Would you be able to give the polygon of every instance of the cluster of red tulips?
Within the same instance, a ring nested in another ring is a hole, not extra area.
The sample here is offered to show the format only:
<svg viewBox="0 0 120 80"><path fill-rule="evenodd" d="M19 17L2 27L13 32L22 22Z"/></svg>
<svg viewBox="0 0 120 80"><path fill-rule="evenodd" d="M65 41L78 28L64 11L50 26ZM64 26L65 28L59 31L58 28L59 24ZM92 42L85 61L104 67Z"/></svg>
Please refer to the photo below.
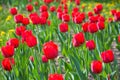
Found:
<svg viewBox="0 0 120 80"><path fill-rule="evenodd" d="M69 31L71 25L69 24L71 23L75 25L76 27L71 30L73 31L74 29L78 31L76 31L71 40L72 46L76 49L77 49L85 44L87 50L90 52L94 51L96 48L97 44L95 40L96 39L90 39L86 38L86 34L92 35L93 37L91 38L95 38L94 35L95 34L98 32L102 32L106 27L105 26L105 17L100 14L101 13L103 9L103 5L101 4L96 5L94 9L92 10L95 12L89 11L86 16L86 13L84 12L80 12L79 10L80 0L71 0L71 3L75 3L77 5L71 10L71 14L69 11L69 7L67 4L67 0L62 0L59 6L53 6L47 7L56 0L42 0L45 4L39 6L39 15L36 10L36 12L34 12L34 8L32 4L30 3L26 5L26 12L27 10L29 14L28 17L26 17L19 13L17 8L16 7L10 8L10 14L14 16L14 21L17 25L15 29L15 36L16 34L17 38L12 38L7 41L5 46L2 46L1 50L4 58L2 61L2 68L8 71L11 71L13 67L17 64L14 59L15 57L13 56L18 54L20 53L15 53L16 50L20 48L18 47L25 44L31 49L39 45L40 40L38 36L33 31L28 29L27 26L31 25L31 24L36 26L38 29L39 25L41 27L45 27L46 25L52 27L49 25L53 24L51 19L49 17L53 14L55 15L60 22L60 24L57 24L58 26L59 31L64 35L65 34ZM92 73L97 74L101 73L103 70L103 63L106 64L108 64L114 61L114 54L112 50L110 49L106 49L108 50L101 51L100 56L99 54L100 59L98 60L94 58L92 59L90 68L91 68ZM59 48L58 44L55 43L55 41L51 40L44 43L43 44L42 50L43 54L42 53L41 59L43 63L48 63L49 60L53 60L57 58L59 55ZM63 76L63 74L59 74L55 73L56 74L49 74L48 79L49 80L65 80ZM120 12L115 10L111 10L112 15L114 16L114 20L111 18L109 18L109 22L118 21L120 21ZM36 58L37 57L29 56L29 58L34 64L34 58ZM37 6L40 4L36 1L35 3L34 1L34 5ZM118 42L120 42L120 36L118 36ZM35 31L37 32L39 36L39 29ZM32 0L29 0L29 2L32 2ZM58 0L55 1L57 2L59 2L59 0ZM81 28L80 26L81 24Z"/></svg>

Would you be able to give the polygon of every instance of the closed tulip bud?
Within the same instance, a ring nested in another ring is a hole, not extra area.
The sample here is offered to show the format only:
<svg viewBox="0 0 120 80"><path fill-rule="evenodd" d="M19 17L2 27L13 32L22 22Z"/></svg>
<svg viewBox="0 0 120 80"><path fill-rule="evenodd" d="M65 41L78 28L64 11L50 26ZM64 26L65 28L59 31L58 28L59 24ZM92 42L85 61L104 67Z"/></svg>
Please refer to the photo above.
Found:
<svg viewBox="0 0 120 80"><path fill-rule="evenodd" d="M111 14L114 16L117 12L117 10L113 9L112 11L111 9Z"/></svg>
<svg viewBox="0 0 120 80"><path fill-rule="evenodd" d="M7 42L7 45L15 46L13 47L16 48L19 46L19 40L16 38L12 38Z"/></svg>
<svg viewBox="0 0 120 80"><path fill-rule="evenodd" d="M29 59L31 62L34 62L34 57L32 56L30 56Z"/></svg>
<svg viewBox="0 0 120 80"><path fill-rule="evenodd" d="M86 47L90 50L94 50L96 47L94 40L90 40L86 42Z"/></svg>
<svg viewBox="0 0 120 80"><path fill-rule="evenodd" d="M105 18L103 16L99 16L98 18L98 22L99 21L105 22Z"/></svg>
<svg viewBox="0 0 120 80"><path fill-rule="evenodd" d="M120 11L119 12L115 12L117 13L114 15L114 20L116 21L120 21Z"/></svg>
<svg viewBox="0 0 120 80"><path fill-rule="evenodd" d="M30 19L35 16L40 16L36 13L38 12L32 12L34 13L30 13L29 16Z"/></svg>
<svg viewBox="0 0 120 80"><path fill-rule="evenodd" d="M98 24L97 25L99 30L103 30L105 27L104 22L100 21L96 23Z"/></svg>
<svg viewBox="0 0 120 80"><path fill-rule="evenodd" d="M14 21L17 23L21 23L23 19L23 15L19 14L18 14L14 16Z"/></svg>
<svg viewBox="0 0 120 80"><path fill-rule="evenodd" d="M78 47L84 43L85 42L85 38L83 33L81 32L79 33L78 33L73 36L72 43L74 47Z"/></svg>
<svg viewBox="0 0 120 80"><path fill-rule="evenodd" d="M89 23L87 22L82 24L82 29L84 32L88 32L88 27Z"/></svg>
<svg viewBox="0 0 120 80"><path fill-rule="evenodd" d="M80 0L75 0L76 5L80 5Z"/></svg>
<svg viewBox="0 0 120 80"><path fill-rule="evenodd" d="M47 58L48 59L53 59L57 57L58 55L58 46L52 41L48 42L47 42L44 44L42 49L44 54Z"/></svg>
<svg viewBox="0 0 120 80"><path fill-rule="evenodd" d="M62 17L63 13L62 12L58 12L57 15L58 19L62 20Z"/></svg>
<svg viewBox="0 0 120 80"><path fill-rule="evenodd" d="M15 31L16 35L21 36L24 31L26 30L25 26L19 26L21 27L16 27Z"/></svg>
<svg viewBox="0 0 120 80"><path fill-rule="evenodd" d="M98 21L98 17L96 16L90 16L89 18L89 22L92 23L96 23Z"/></svg>
<svg viewBox="0 0 120 80"><path fill-rule="evenodd" d="M93 16L93 12L89 11L91 12L88 12L88 17Z"/></svg>
<svg viewBox="0 0 120 80"><path fill-rule="evenodd" d="M14 46L9 45L5 45L7 46L4 46L1 48L2 54L4 57L12 57L14 54Z"/></svg>
<svg viewBox="0 0 120 80"><path fill-rule="evenodd" d="M50 9L51 12L55 12L56 8L55 6L51 6Z"/></svg>
<svg viewBox="0 0 120 80"><path fill-rule="evenodd" d="M48 61L47 57L44 55L42 55L42 61L43 63L47 63Z"/></svg>
<svg viewBox="0 0 120 80"><path fill-rule="evenodd" d="M37 16L33 16L32 15L31 20L34 25L38 25L40 22L40 17L36 15Z"/></svg>
<svg viewBox="0 0 120 80"><path fill-rule="evenodd" d="M44 25L48 22L47 21L46 17L40 17L40 23L38 24L43 25Z"/></svg>
<svg viewBox="0 0 120 80"><path fill-rule="evenodd" d="M10 14L15 15L17 14L17 8L15 7L11 8L10 9Z"/></svg>
<svg viewBox="0 0 120 80"><path fill-rule="evenodd" d="M59 27L60 32L63 32L64 33L68 31L68 24L63 22L63 23L60 24Z"/></svg>
<svg viewBox="0 0 120 80"><path fill-rule="evenodd" d="M79 8L77 7L75 7L71 10L74 12L78 12L79 10Z"/></svg>
<svg viewBox="0 0 120 80"><path fill-rule="evenodd" d="M58 6L57 10L57 14L59 12L62 12L62 6L60 6L62 5Z"/></svg>
<svg viewBox="0 0 120 80"><path fill-rule="evenodd" d="M64 80L63 76L61 75L63 74L50 74L48 78L48 80Z"/></svg>
<svg viewBox="0 0 120 80"><path fill-rule="evenodd" d="M27 39L25 40L28 46L29 47L33 47L37 45L37 40L35 36L31 35L25 38Z"/></svg>
<svg viewBox="0 0 120 80"><path fill-rule="evenodd" d="M29 5L26 5L26 10L30 12L34 11L33 10L33 6L31 4L27 4Z"/></svg>
<svg viewBox="0 0 120 80"><path fill-rule="evenodd" d="M22 42L26 41L26 38L30 36L34 36L33 35L31 30L26 30L22 33L21 37L22 35Z"/></svg>
<svg viewBox="0 0 120 80"><path fill-rule="evenodd" d="M23 18L22 23L22 24L26 26L27 25L30 23L28 18Z"/></svg>
<svg viewBox="0 0 120 80"><path fill-rule="evenodd" d="M81 16L77 16L74 18L74 22L77 24L81 24L83 20L83 17Z"/></svg>
<svg viewBox="0 0 120 80"><path fill-rule="evenodd" d="M5 58L3 59L1 65L2 63L2 68L7 71L11 71L13 66L15 63L14 58Z"/></svg>
<svg viewBox="0 0 120 80"><path fill-rule="evenodd" d="M102 62L97 60L95 60L91 62L91 70L94 74L98 74L102 72L103 67L102 66Z"/></svg>
<svg viewBox="0 0 120 80"><path fill-rule="evenodd" d="M114 61L114 55L112 50L108 50L101 53L102 62L103 61L105 63L109 63L113 61Z"/></svg>
<svg viewBox="0 0 120 80"><path fill-rule="evenodd" d="M100 12L101 11L97 10L96 6L94 9L94 13L96 14L100 14Z"/></svg>
<svg viewBox="0 0 120 80"><path fill-rule="evenodd" d="M43 12L48 10L48 7L45 5L41 5L39 9L40 12Z"/></svg>
<svg viewBox="0 0 120 80"><path fill-rule="evenodd" d="M70 17L69 14L63 14L62 17L62 21L65 22L69 22L70 21Z"/></svg>
<svg viewBox="0 0 120 80"><path fill-rule="evenodd" d="M103 5L102 4L98 4L97 6L96 4L96 8L99 12L100 11L103 9Z"/></svg>
<svg viewBox="0 0 120 80"><path fill-rule="evenodd" d="M47 20L49 16L49 13L46 11L42 12L40 15L41 17L45 17Z"/></svg>
<svg viewBox="0 0 120 80"><path fill-rule="evenodd" d="M91 33L94 33L98 31L97 24L95 23L90 23L88 27L88 31Z"/></svg>

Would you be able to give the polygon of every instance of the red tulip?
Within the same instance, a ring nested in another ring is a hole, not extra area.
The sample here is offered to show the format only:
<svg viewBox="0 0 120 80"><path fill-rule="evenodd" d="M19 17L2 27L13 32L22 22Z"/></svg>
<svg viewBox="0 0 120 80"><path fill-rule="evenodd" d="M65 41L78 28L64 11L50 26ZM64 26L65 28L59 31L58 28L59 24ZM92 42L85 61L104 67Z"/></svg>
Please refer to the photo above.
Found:
<svg viewBox="0 0 120 80"><path fill-rule="evenodd" d="M80 0L75 0L76 5L80 5Z"/></svg>
<svg viewBox="0 0 120 80"><path fill-rule="evenodd" d="M48 61L47 57L44 55L42 55L42 61L43 63L47 63Z"/></svg>
<svg viewBox="0 0 120 80"><path fill-rule="evenodd" d="M88 27L88 31L91 33L94 33L98 31L98 29L96 23L90 23Z"/></svg>
<svg viewBox="0 0 120 80"><path fill-rule="evenodd" d="M103 9L103 5L102 4L98 4L96 7L98 11L101 11Z"/></svg>
<svg viewBox="0 0 120 80"><path fill-rule="evenodd" d="M66 4L64 4L63 7L64 9L68 9L68 5ZM66 0L66 1L67 1L68 0Z"/></svg>
<svg viewBox="0 0 120 80"><path fill-rule="evenodd" d="M48 80L64 80L63 76L61 75L63 74L50 74L48 78Z"/></svg>
<svg viewBox="0 0 120 80"><path fill-rule="evenodd" d="M74 12L78 12L79 10L79 8L77 7L73 7L72 11Z"/></svg>
<svg viewBox="0 0 120 80"><path fill-rule="evenodd" d="M58 12L57 15L58 19L62 20L62 17L63 13L62 12Z"/></svg>
<svg viewBox="0 0 120 80"><path fill-rule="evenodd" d="M26 41L26 38L30 36L34 36L33 35L31 30L25 30L22 34L22 42Z"/></svg>
<svg viewBox="0 0 120 80"><path fill-rule="evenodd" d="M54 1L52 0L44 0L44 3L49 4Z"/></svg>
<svg viewBox="0 0 120 80"><path fill-rule="evenodd" d="M100 14L100 10L99 12L95 6L94 11L95 14Z"/></svg>
<svg viewBox="0 0 120 80"><path fill-rule="evenodd" d="M2 54L4 57L12 57L14 54L14 46L9 45L5 45L7 46L4 46L1 48Z"/></svg>
<svg viewBox="0 0 120 80"><path fill-rule="evenodd" d="M49 13L46 11L42 12L40 15L41 17L45 17L47 20L49 16Z"/></svg>
<svg viewBox="0 0 120 80"><path fill-rule="evenodd" d="M62 12L62 6L58 6L57 10L57 14L59 12Z"/></svg>
<svg viewBox="0 0 120 80"><path fill-rule="evenodd" d="M19 45L19 40L16 38L11 38L7 43L7 45L14 46L14 48L17 48Z"/></svg>
<svg viewBox="0 0 120 80"><path fill-rule="evenodd" d="M81 24L83 20L83 17L81 16L77 16L74 18L74 22L77 24Z"/></svg>
<svg viewBox="0 0 120 80"><path fill-rule="evenodd" d="M1 65L2 63L2 68L6 70L7 71L11 71L12 69L12 65L16 64L15 63L14 58L5 58L3 59Z"/></svg>
<svg viewBox="0 0 120 80"><path fill-rule="evenodd" d="M114 59L114 55L112 50L109 50L105 51L101 53L101 57L104 63L109 63L113 61Z"/></svg>
<svg viewBox="0 0 120 80"><path fill-rule="evenodd" d="M65 22L69 22L70 21L70 17L69 14L63 14L62 17L62 21Z"/></svg>
<svg viewBox="0 0 120 80"><path fill-rule="evenodd" d="M99 30L103 30L105 27L104 22L100 21L96 23L98 24L97 25Z"/></svg>
<svg viewBox="0 0 120 80"><path fill-rule="evenodd" d="M60 32L64 32L63 33L68 31L68 24L63 22L63 23L60 24L59 27Z"/></svg>
<svg viewBox="0 0 120 80"><path fill-rule="evenodd" d="M15 35L21 36L24 31L26 30L25 26L19 26L21 27L16 27L15 33L17 34Z"/></svg>
<svg viewBox="0 0 120 80"><path fill-rule="evenodd" d="M32 56L30 56L29 59L31 62L34 62L34 57Z"/></svg>
<svg viewBox="0 0 120 80"><path fill-rule="evenodd" d="M88 27L89 23L87 22L82 24L82 29L84 32L88 32Z"/></svg>
<svg viewBox="0 0 120 80"><path fill-rule="evenodd" d="M34 11L33 10L33 6L31 4L27 4L29 5L26 5L26 10L30 12Z"/></svg>
<svg viewBox="0 0 120 80"><path fill-rule="evenodd" d="M37 45L37 40L35 36L32 35L27 37L26 38L25 40L28 46L29 47L33 47Z"/></svg>
<svg viewBox="0 0 120 80"><path fill-rule="evenodd" d="M116 21L120 21L120 12L117 12L114 16L114 20Z"/></svg>
<svg viewBox="0 0 120 80"><path fill-rule="evenodd" d="M52 41L48 42L47 42L44 44L42 49L45 56L49 59L53 59L57 57L58 55L58 46Z"/></svg>
<svg viewBox="0 0 120 80"><path fill-rule="evenodd" d="M89 22L92 23L96 23L98 21L98 17L96 16L90 16L89 18Z"/></svg>
<svg viewBox="0 0 120 80"><path fill-rule="evenodd" d="M40 17L40 23L38 24L43 25L44 25L48 22L47 21L46 17Z"/></svg>
<svg viewBox="0 0 120 80"><path fill-rule="evenodd" d="M16 15L17 13L17 9L18 8L14 7L10 9L10 13L13 15Z"/></svg>
<svg viewBox="0 0 120 80"><path fill-rule="evenodd" d="M118 35L118 43L120 43L120 35Z"/></svg>
<svg viewBox="0 0 120 80"><path fill-rule="evenodd" d="M108 18L108 22L110 23L113 22L113 18Z"/></svg>
<svg viewBox="0 0 120 80"><path fill-rule="evenodd" d="M35 6L38 6L39 3L36 1L34 3Z"/></svg>
<svg viewBox="0 0 120 80"><path fill-rule="evenodd" d="M97 15L98 14L102 11L103 7L102 4L98 4L94 9L94 11Z"/></svg>
<svg viewBox="0 0 120 80"><path fill-rule="evenodd" d="M112 11L111 9L111 14L114 16L117 12L117 10L113 9Z"/></svg>
<svg viewBox="0 0 120 80"><path fill-rule="evenodd" d="M18 14L14 16L14 21L17 23L21 23L23 19L23 15L19 14Z"/></svg>
<svg viewBox="0 0 120 80"><path fill-rule="evenodd" d="M35 16L40 16L36 13L38 12L32 12L34 13L30 13L29 16L30 19Z"/></svg>
<svg viewBox="0 0 120 80"><path fill-rule="evenodd" d="M74 47L78 47L84 43L85 42L85 38L83 33L81 32L79 33L78 33L73 36L72 43Z"/></svg>
<svg viewBox="0 0 120 80"><path fill-rule="evenodd" d="M47 25L50 26L51 25L51 21L49 20L47 20Z"/></svg>
<svg viewBox="0 0 120 80"><path fill-rule="evenodd" d="M89 11L91 12L88 12L88 17L93 16L93 12Z"/></svg>
<svg viewBox="0 0 120 80"><path fill-rule="evenodd" d="M98 18L98 22L99 21L105 22L105 18L103 16L99 16Z"/></svg>
<svg viewBox="0 0 120 80"><path fill-rule="evenodd" d="M40 12L43 12L48 10L48 7L45 5L41 5L39 9Z"/></svg>
<svg viewBox="0 0 120 80"><path fill-rule="evenodd" d="M38 25L40 22L40 17L37 15L33 15L32 17L31 15L31 20L34 25Z"/></svg>
<svg viewBox="0 0 120 80"><path fill-rule="evenodd" d="M24 25L28 25L30 23L28 18L23 18L22 23Z"/></svg>
<svg viewBox="0 0 120 80"><path fill-rule="evenodd" d="M91 66L91 70L94 74L98 74L101 73L103 68L102 67L102 62L97 60L93 60L95 61L92 61Z"/></svg>
<svg viewBox="0 0 120 80"><path fill-rule="evenodd" d="M50 9L51 12L53 12L57 9L56 8L55 6L51 6Z"/></svg>
<svg viewBox="0 0 120 80"><path fill-rule="evenodd" d="M63 13L65 14L68 14L68 9L63 9Z"/></svg>
<svg viewBox="0 0 120 80"><path fill-rule="evenodd" d="M90 40L86 42L86 47L90 50L94 50L96 46L94 40Z"/></svg>

